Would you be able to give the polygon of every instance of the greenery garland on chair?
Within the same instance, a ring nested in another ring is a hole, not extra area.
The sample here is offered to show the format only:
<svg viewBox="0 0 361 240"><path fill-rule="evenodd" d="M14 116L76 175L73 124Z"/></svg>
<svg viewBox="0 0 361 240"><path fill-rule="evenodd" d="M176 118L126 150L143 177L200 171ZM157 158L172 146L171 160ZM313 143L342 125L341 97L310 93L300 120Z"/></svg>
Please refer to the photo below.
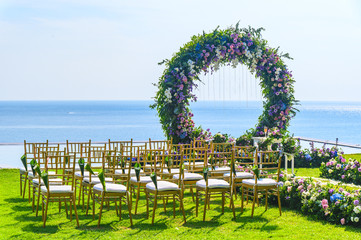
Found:
<svg viewBox="0 0 361 240"><path fill-rule="evenodd" d="M201 81L198 76L203 73L212 73L218 70L221 66L228 65L235 67L239 64L245 64L260 80L264 101L263 106L264 110L255 128L249 130L253 136L265 136L264 127L275 133L273 137L280 137L286 134L289 121L295 114L296 110L293 106L298 103L293 96L294 91L293 86L294 80L291 73L285 64L282 58L291 58L286 54L278 53L278 49L270 48L261 36L263 28L255 29L250 27L241 29L237 25L224 30L216 29L210 33L193 36L190 42L186 43L178 52L174 54L171 60L165 60L159 64L166 64L166 68L157 85L158 89L155 98L155 102L151 107L157 109L164 132L169 139L173 138L173 143L188 143L194 138L210 140L212 136L209 130L205 131L200 127L196 127L192 119L193 115L189 107L191 101L196 101L197 97L192 92Z"/></svg>

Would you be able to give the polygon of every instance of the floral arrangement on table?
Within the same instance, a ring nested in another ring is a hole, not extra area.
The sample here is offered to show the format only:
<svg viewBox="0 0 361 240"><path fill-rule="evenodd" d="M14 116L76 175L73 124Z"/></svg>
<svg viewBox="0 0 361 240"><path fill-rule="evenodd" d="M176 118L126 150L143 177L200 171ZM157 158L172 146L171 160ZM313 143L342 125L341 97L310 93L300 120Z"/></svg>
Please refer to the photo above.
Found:
<svg viewBox="0 0 361 240"><path fill-rule="evenodd" d="M295 155L295 167L320 167L322 162L327 162L331 159L343 154L342 150L341 152L337 147L326 148L325 144L320 148L315 148L313 142L311 142L310 145L310 149L305 149L298 151Z"/></svg>
<svg viewBox="0 0 361 240"><path fill-rule="evenodd" d="M361 185L361 163L355 159L351 159L347 160L340 155L324 163L323 161L320 167L321 177L337 180L347 183L351 183L359 185Z"/></svg>
<svg viewBox="0 0 361 240"><path fill-rule="evenodd" d="M359 190L345 189L339 186L335 186L330 184L322 186L320 182L316 182L311 179L299 179L297 180L288 180L284 182L282 186L280 186L280 190L282 205L297 210L301 210L302 213L337 224L349 224L357 226L361 226L359 222L361 218L361 194ZM275 198L272 202L276 202Z"/></svg>
<svg viewBox="0 0 361 240"><path fill-rule="evenodd" d="M161 124L165 134L168 138L172 138L174 143L188 143L194 138L208 140L212 136L209 131L202 131L200 127L194 127L193 114L189 108L190 102L198 100L192 92L201 83L198 74L215 73L221 66L228 65L235 67L239 64L244 64L260 79L264 100L264 110L255 129L250 130L254 136L263 136L263 128L273 129L280 136L286 133L289 121L295 114L296 109L292 106L298 103L293 96L294 91L293 86L294 80L283 59L290 58L287 54L278 53L278 49L268 47L266 40L261 37L262 28L256 29L250 28L241 28L237 26L222 30L216 29L212 32L192 37L191 41L187 43L169 60L165 60L159 64L165 64L166 68L156 85L158 89L155 98L155 103L150 107L157 109Z"/></svg>

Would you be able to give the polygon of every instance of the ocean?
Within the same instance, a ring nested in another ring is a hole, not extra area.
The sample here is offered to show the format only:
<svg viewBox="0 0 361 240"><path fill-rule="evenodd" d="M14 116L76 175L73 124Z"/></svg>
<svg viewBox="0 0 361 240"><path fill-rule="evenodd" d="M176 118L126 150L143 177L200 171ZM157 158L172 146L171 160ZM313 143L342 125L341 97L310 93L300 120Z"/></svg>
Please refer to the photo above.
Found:
<svg viewBox="0 0 361 240"><path fill-rule="evenodd" d="M0 143L21 143L25 139L30 142L39 142L47 140L51 142L80 141L86 141L90 139L94 141L121 140L136 140L161 139L165 138L158 119L156 110L148 108L152 101L0 101ZM361 102L301 102L297 116L291 120L289 131L295 136L335 141L336 137L341 142L353 144L361 144ZM218 132L227 133L235 137L242 135L246 130L256 125L258 117L262 112L262 102L252 101L199 101L191 105L196 125L200 125L205 129L210 128L213 135ZM8 153L10 147L0 145L0 167L12 165L13 154ZM22 152L19 146L17 153Z"/></svg>

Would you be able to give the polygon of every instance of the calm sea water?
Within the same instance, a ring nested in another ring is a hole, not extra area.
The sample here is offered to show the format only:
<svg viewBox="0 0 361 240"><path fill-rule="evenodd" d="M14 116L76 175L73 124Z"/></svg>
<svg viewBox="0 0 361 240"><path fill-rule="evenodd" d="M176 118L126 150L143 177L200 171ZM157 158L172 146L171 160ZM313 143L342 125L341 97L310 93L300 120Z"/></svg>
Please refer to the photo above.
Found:
<svg viewBox="0 0 361 240"><path fill-rule="evenodd" d="M16 101L10 102L0 101L0 143L23 142L24 139L31 142L36 142L48 140L52 142L63 142L67 139L71 141L85 141L90 139L94 141L125 140L132 138L136 140L163 139L164 137L157 115L156 111L149 108L151 101ZM342 142L356 144L361 144L361 102L302 102L302 105L298 107L300 111L291 122L290 130L295 136L299 136L333 141L337 138ZM191 107L195 115L194 119L196 124L205 128L210 128L213 134L218 132L227 133L238 138L245 130L255 126L258 118L262 111L262 102L228 102L201 102L193 103ZM0 147L0 167L5 158L11 158Z"/></svg>
<svg viewBox="0 0 361 240"><path fill-rule="evenodd" d="M0 142L21 142L25 139L36 142L48 139L52 142L64 141L68 139L72 141L81 141L91 139L95 141L106 141L107 139L122 140L133 138L135 140L146 140L150 137L154 139L162 139L164 136L155 110L149 108L151 101L20 101L7 102L0 101ZM361 102L302 102L302 106L298 106L300 111L291 122L290 130L296 136L300 136L334 141L337 136L340 142L344 142L356 144L361 144ZM219 131L238 137L247 129L255 125L262 110L262 102L237 102L227 101L225 102L201 102L193 103L191 108L195 115L194 119L196 124L206 128L210 128L213 134Z"/></svg>

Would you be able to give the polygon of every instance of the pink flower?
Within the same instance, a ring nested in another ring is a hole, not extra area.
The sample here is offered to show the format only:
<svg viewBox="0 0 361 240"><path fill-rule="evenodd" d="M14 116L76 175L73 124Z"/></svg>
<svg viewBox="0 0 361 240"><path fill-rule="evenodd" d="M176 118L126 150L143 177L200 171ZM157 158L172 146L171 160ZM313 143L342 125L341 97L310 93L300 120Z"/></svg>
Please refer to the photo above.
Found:
<svg viewBox="0 0 361 240"><path fill-rule="evenodd" d="M327 209L328 207L327 203L326 205L322 205L323 209Z"/></svg>
<svg viewBox="0 0 361 240"><path fill-rule="evenodd" d="M309 191L312 187L312 185L310 183L307 188Z"/></svg>
<svg viewBox="0 0 361 240"><path fill-rule="evenodd" d="M343 226L345 223L345 219L343 217L340 221Z"/></svg>
<svg viewBox="0 0 361 240"><path fill-rule="evenodd" d="M289 193L292 189L292 187L290 185L288 188L287 186L287 190Z"/></svg>
<svg viewBox="0 0 361 240"><path fill-rule="evenodd" d="M303 185L299 185L301 186L298 186L298 190L302 190L303 189Z"/></svg>
<svg viewBox="0 0 361 240"><path fill-rule="evenodd" d="M327 199L323 199L321 203L323 205L327 205L328 204L328 200Z"/></svg>
<svg viewBox="0 0 361 240"><path fill-rule="evenodd" d="M345 179L345 175L342 175L341 178L344 179Z"/></svg>

